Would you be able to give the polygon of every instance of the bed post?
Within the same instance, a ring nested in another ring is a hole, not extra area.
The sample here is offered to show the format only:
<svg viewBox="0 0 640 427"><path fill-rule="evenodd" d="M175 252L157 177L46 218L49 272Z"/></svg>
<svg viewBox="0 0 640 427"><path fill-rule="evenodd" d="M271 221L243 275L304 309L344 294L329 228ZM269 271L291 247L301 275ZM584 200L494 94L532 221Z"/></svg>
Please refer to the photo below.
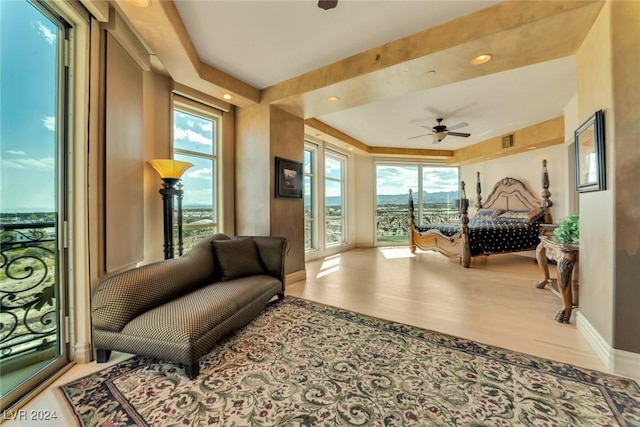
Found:
<svg viewBox="0 0 640 427"><path fill-rule="evenodd" d="M477 194L475 206L478 209L482 208L482 203L481 188L480 177L480 173L481 172L477 171L477 179L476 192Z"/></svg>
<svg viewBox="0 0 640 427"><path fill-rule="evenodd" d="M553 202L550 199L551 194L549 190L549 178L547 168L547 162L545 158L543 161L542 184L543 190L541 194L543 200L541 206L544 212L544 224L552 224L552 218L550 210L550 207L553 206Z"/></svg>
<svg viewBox="0 0 640 427"><path fill-rule="evenodd" d="M468 215L468 200L466 196L465 184L464 181L461 181L460 208L460 217L461 229L462 247L461 260L464 268L469 268L471 260L469 236L469 229L468 224L469 220Z"/></svg>
<svg viewBox="0 0 640 427"><path fill-rule="evenodd" d="M413 232L415 227L414 204L412 194L412 189L409 189L408 207L409 209L409 247L411 253L415 253L416 249Z"/></svg>

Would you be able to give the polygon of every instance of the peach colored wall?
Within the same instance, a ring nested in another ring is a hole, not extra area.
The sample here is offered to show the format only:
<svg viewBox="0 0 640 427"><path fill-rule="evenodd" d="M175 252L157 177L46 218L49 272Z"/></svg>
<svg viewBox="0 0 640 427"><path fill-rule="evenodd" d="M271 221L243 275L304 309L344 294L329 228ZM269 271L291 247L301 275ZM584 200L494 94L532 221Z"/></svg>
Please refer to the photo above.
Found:
<svg viewBox="0 0 640 427"><path fill-rule="evenodd" d="M607 190L579 194L580 232L580 312L608 344L613 345L614 277L614 225L615 221L613 208L614 198L614 156L615 140L612 83L611 41L611 3L607 3L601 11L576 55L578 102L578 120L580 124L588 119L596 110L603 109L605 118L605 132L606 172Z"/></svg>
<svg viewBox="0 0 640 427"><path fill-rule="evenodd" d="M235 155L236 159L235 194L235 215L236 235L270 235L271 221L271 199L272 195L271 186L271 170L270 117L270 105L258 105L253 107L236 110L236 146Z"/></svg>
<svg viewBox="0 0 640 427"><path fill-rule="evenodd" d="M270 166L269 177L262 177L265 182L270 182L271 214L270 235L286 237L289 241L290 247L286 260L286 273L290 274L305 269L304 226L304 199L284 199L275 197L275 156L303 163L304 152L304 123L302 119L273 106L270 109L270 130L271 152L268 158Z"/></svg>
<svg viewBox="0 0 640 427"><path fill-rule="evenodd" d="M640 63L640 2L624 2L616 1L611 3L612 52L614 115L613 125L615 130L614 155L611 163L615 169L612 182L615 198L613 208L615 212L615 302L613 317L613 344L614 348L640 354L640 334L635 326L640 324L640 233L638 229L640 222L640 200L638 189L640 178L640 110L638 106L638 98L640 91L639 67Z"/></svg>
<svg viewBox="0 0 640 427"><path fill-rule="evenodd" d="M152 71L143 72L143 85L144 159L145 163L144 168L144 261L140 264L147 264L163 259L163 224L162 201L159 191L162 182L158 174L147 162L155 158L171 158L171 126L172 121L171 82L169 78L158 74Z"/></svg>
<svg viewBox="0 0 640 427"><path fill-rule="evenodd" d="M521 180L539 199L542 191L541 181L542 171L542 160L546 158L550 184L551 200L554 204L551 209L553 220L556 221L567 215L566 196L567 189L565 172L566 166L566 149L564 144L553 146L474 164L462 166L460 170L461 180L465 181L467 196L470 200L470 212L475 213L476 193L476 171L480 172L483 201L487 198L496 182L505 177L511 177Z"/></svg>

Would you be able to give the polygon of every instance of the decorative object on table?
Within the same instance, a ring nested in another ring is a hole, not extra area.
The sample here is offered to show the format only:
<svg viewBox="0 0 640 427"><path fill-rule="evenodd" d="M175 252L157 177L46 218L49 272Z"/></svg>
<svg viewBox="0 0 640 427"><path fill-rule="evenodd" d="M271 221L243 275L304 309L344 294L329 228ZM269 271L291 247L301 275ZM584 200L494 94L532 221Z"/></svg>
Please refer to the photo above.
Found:
<svg viewBox="0 0 640 427"><path fill-rule="evenodd" d="M284 300L269 304L256 320L219 343L215 349L201 359L201 374L196 380L187 380L178 365L148 358L136 357L67 384L60 388L80 425L216 425L220 426L243 425L263 426L284 425L560 425L640 425L640 386L633 380L414 327L287 296Z"/></svg>
<svg viewBox="0 0 640 427"><path fill-rule="evenodd" d="M153 159L148 162L158 173L163 181L163 185L159 192L162 196L163 202L164 245L164 259L174 258L175 249L174 244L173 219L174 219L174 197L177 197L177 224L178 238L177 247L179 257L183 252L182 207L183 190L179 180L186 170L193 166L193 163L170 159Z"/></svg>
<svg viewBox="0 0 640 427"><path fill-rule="evenodd" d="M303 178L302 163L278 157L276 157L275 160L275 198L285 198L300 199L302 198Z"/></svg>
<svg viewBox="0 0 640 427"><path fill-rule="evenodd" d="M559 243L571 245L577 245L579 241L579 215L573 214L568 216L561 220L558 227L553 230L553 240Z"/></svg>
<svg viewBox="0 0 640 427"><path fill-rule="evenodd" d="M576 182L577 191L582 192L597 191L606 189L605 180L605 151L604 142L605 138L604 127L604 119L603 110L598 110L592 116L575 131L575 160Z"/></svg>

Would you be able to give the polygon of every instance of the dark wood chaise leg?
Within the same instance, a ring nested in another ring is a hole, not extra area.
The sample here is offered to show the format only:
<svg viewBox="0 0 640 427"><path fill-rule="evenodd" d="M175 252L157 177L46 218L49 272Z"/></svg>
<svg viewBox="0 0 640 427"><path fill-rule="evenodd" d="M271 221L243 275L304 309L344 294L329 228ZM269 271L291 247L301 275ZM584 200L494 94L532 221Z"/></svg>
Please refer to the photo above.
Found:
<svg viewBox="0 0 640 427"><path fill-rule="evenodd" d="M279 300L284 300L285 296L285 294L283 293L278 293L277 296Z"/></svg>
<svg viewBox="0 0 640 427"><path fill-rule="evenodd" d="M104 363L108 361L110 357L111 353L111 350L109 350L97 349L97 362L100 363Z"/></svg>
<svg viewBox="0 0 640 427"><path fill-rule="evenodd" d="M184 367L185 372L186 376L190 379L195 379L199 374L200 367L199 366L199 362L194 362L196 363L189 364L185 364Z"/></svg>

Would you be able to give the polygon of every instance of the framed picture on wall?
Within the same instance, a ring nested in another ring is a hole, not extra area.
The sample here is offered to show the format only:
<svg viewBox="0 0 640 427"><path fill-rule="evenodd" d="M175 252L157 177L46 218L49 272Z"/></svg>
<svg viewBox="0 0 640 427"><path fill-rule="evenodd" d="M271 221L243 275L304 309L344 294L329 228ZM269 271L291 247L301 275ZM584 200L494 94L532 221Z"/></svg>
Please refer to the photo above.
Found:
<svg viewBox="0 0 640 427"><path fill-rule="evenodd" d="M584 192L604 190L606 188L605 183L605 163L604 140L604 121L603 110L598 110L592 116L575 131L575 157L576 187L578 192Z"/></svg>
<svg viewBox="0 0 640 427"><path fill-rule="evenodd" d="M276 191L275 198L283 198L300 199L303 197L302 190L303 182L302 163L278 157L275 157L275 168L276 174L275 185Z"/></svg>

